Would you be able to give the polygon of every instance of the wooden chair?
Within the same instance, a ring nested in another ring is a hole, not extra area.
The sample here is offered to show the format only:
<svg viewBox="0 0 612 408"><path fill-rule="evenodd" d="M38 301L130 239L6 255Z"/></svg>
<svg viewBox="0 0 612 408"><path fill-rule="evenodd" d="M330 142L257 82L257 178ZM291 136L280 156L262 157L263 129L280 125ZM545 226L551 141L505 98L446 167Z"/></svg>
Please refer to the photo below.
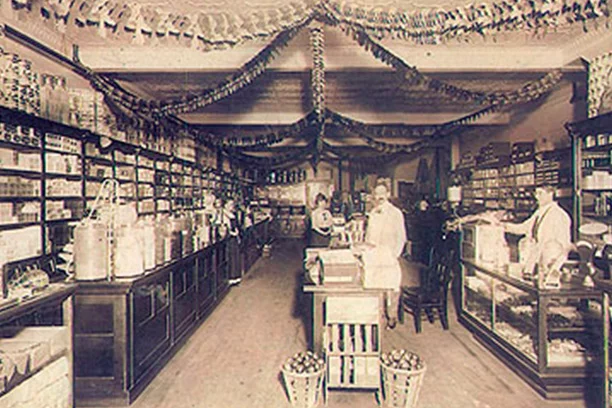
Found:
<svg viewBox="0 0 612 408"><path fill-rule="evenodd" d="M419 287L403 287L400 300L400 320L403 324L404 318L404 313L408 312L413 315L415 324L416 332L420 333L422 328L421 321L422 314L425 313L430 323L434 323L434 310L438 311L439 317L444 330L448 330L449 326L448 321L448 294L449 288L452 278L452 265L451 263L454 258L454 250L449 250L445 252L440 248L433 247L430 253L430 259L428 267L423 270L421 274L421 283Z"/></svg>

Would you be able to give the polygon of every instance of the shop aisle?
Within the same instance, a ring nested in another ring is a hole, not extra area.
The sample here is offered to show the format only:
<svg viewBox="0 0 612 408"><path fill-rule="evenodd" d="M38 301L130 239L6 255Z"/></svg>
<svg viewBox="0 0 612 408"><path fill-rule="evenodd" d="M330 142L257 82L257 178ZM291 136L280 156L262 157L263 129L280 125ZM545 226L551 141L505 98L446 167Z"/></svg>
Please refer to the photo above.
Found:
<svg viewBox="0 0 612 408"><path fill-rule="evenodd" d="M301 293L301 244L295 241L284 241L274 246L271 259L260 259L243 282L232 289L225 299L199 328L134 403L133 408L289 408L279 370L286 357L306 348L308 312L305 317L302 309L309 311L310 303ZM423 333L416 335L411 317L392 331L384 331L385 349L404 348L420 354L428 366L418 408L513 408L519 405L523 408L585 408L582 402L550 402L542 399L520 379L475 341L469 333L456 322L453 309L450 331L443 331L437 321L433 326L424 322ZM376 407L376 401L372 392L345 392L333 391L328 404L330 408L357 408Z"/></svg>

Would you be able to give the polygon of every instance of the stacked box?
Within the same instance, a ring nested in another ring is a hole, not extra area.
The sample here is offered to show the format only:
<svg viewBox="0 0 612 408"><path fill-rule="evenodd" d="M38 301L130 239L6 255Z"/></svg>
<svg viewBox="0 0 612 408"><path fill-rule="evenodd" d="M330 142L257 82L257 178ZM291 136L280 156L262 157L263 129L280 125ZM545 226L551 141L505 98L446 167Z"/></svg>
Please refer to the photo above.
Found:
<svg viewBox="0 0 612 408"><path fill-rule="evenodd" d="M68 153L80 154L82 146L80 141L70 137L56 134L52 133L45 133L45 144L48 149L56 150Z"/></svg>
<svg viewBox="0 0 612 408"><path fill-rule="evenodd" d="M40 180L33 179L17 176L0 176L0 197L25 197L40 196Z"/></svg>
<svg viewBox="0 0 612 408"><path fill-rule="evenodd" d="M68 180L59 178L55 178L47 181L45 188L47 197L70 196L81 196L81 182L77 180Z"/></svg>
<svg viewBox="0 0 612 408"><path fill-rule="evenodd" d="M0 253L2 253L5 262L10 262L27 258L38 256L42 254L41 241L41 226L32 226L23 228L0 231Z"/></svg>
<svg viewBox="0 0 612 408"><path fill-rule="evenodd" d="M70 155L65 155L58 153L47 152L45 158L46 156L46 172L63 174L72 175L78 175L82 173L82 166L80 158L78 156Z"/></svg>
<svg viewBox="0 0 612 408"><path fill-rule="evenodd" d="M54 220L67 219L72 218L72 211L65 207L65 201L49 201L46 203L45 214L45 220Z"/></svg>

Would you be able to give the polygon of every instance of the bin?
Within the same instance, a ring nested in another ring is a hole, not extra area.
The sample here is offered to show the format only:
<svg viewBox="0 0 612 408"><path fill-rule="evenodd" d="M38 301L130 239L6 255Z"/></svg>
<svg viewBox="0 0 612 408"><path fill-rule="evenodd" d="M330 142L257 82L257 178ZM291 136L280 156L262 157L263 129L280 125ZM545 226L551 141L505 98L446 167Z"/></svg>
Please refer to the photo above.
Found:
<svg viewBox="0 0 612 408"><path fill-rule="evenodd" d="M383 361L381 361L382 399L382 406L386 407L401 408L415 408L417 405L420 391L426 369L424 363L420 369L407 370L391 367Z"/></svg>
<svg viewBox="0 0 612 408"><path fill-rule="evenodd" d="M282 368L283 379L287 393L291 406L299 408L313 408L317 406L321 398L325 371L325 364L321 364L316 371L310 372L296 372L290 368L287 362Z"/></svg>

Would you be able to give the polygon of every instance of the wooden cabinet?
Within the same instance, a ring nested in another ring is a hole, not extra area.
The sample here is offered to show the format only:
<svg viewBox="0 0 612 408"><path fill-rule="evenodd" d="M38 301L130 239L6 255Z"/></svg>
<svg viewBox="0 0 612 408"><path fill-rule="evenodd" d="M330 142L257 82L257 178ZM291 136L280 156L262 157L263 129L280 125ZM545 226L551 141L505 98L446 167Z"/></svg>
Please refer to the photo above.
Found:
<svg viewBox="0 0 612 408"><path fill-rule="evenodd" d="M139 277L111 281L89 282L80 283L76 297L75 362L76 373L75 394L78 405L84 406L119 405L128 405L137 397L189 335L229 290L228 277L229 266L228 238Z"/></svg>
<svg viewBox="0 0 612 408"><path fill-rule="evenodd" d="M196 283L197 279L196 270L196 258L193 257L179 263L175 269L171 272L172 302L173 313L172 311L173 341L175 342L181 339L193 325L197 317L197 305L196 301L197 293Z"/></svg>
<svg viewBox="0 0 612 408"><path fill-rule="evenodd" d="M196 265L197 307L198 317L203 317L211 310L215 302L216 286L216 275L214 267L215 257L215 253L214 248L210 247L204 249L199 255Z"/></svg>

